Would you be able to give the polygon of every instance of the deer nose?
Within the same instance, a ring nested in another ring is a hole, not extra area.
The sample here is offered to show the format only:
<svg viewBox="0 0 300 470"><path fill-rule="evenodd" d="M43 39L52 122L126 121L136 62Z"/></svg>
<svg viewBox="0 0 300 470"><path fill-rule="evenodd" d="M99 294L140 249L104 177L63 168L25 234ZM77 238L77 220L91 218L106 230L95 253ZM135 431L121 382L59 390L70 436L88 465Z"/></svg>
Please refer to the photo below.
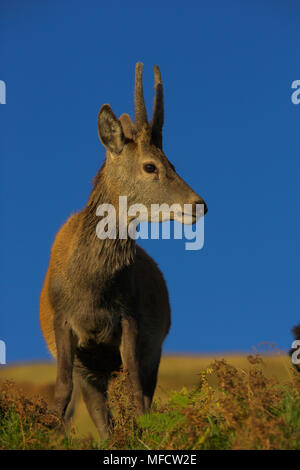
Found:
<svg viewBox="0 0 300 470"><path fill-rule="evenodd" d="M196 199L195 204L202 204L204 207L204 216L208 211L208 210L207 206L205 202L202 198L201 198L197 200Z"/></svg>

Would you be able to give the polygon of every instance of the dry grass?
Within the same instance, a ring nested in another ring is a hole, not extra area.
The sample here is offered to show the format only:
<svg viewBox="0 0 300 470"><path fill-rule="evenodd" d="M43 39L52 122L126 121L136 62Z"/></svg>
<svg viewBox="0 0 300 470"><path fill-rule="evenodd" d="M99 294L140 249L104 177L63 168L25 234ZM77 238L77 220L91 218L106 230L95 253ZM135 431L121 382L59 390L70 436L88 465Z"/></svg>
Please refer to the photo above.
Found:
<svg viewBox="0 0 300 470"><path fill-rule="evenodd" d="M97 444L92 438L81 438L65 430L61 423L41 398L27 398L17 385L10 382L2 382L0 389L0 449L89 449L94 448L105 449L169 449L173 450L204 449L300 449L300 377L298 372L290 366L287 370L287 381L277 378L272 374L266 375L266 359L256 355L251 355L246 358L248 367L239 367L222 359L215 360L208 367L198 369L196 385L189 389L185 386L179 391L169 391L167 399L156 399L151 413L136 418L132 393L125 373L117 373L110 385L109 399L115 420L114 430L109 440Z"/></svg>
<svg viewBox="0 0 300 470"><path fill-rule="evenodd" d="M170 391L177 392L184 388L188 393L199 384L200 371L206 371L214 359L220 360L220 356L177 356L164 356L161 363L158 384L155 396L155 401L160 403L162 407L170 398ZM41 396L48 404L50 408L53 404L54 384L55 380L56 368L55 364L49 364L31 364L17 365L13 367L1 367L0 372L0 380L7 379L13 380L22 387L22 392L24 396L30 399L35 396ZM285 354L281 355L276 354L264 356L260 368L265 378L274 380L281 384L291 382L293 374L290 364L290 360ZM74 419L75 437L82 437L91 436L97 439L97 433L88 415L82 400L77 404L77 409ZM252 367L248 360L246 355L228 355L225 360L241 374L247 374ZM211 386L216 387L216 379L211 376L208 379ZM121 407L121 400L115 400L115 404L111 403L116 409L116 402ZM122 410L118 410L116 416L122 416ZM134 427L133 422L128 421L131 427ZM127 390L127 397L131 392ZM121 388L125 386L124 383Z"/></svg>

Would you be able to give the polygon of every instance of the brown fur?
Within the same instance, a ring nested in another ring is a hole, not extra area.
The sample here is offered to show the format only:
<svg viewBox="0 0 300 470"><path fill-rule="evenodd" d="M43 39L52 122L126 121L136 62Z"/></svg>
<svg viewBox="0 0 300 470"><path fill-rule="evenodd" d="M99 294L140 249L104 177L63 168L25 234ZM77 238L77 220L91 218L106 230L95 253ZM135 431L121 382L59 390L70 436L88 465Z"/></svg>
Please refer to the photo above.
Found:
<svg viewBox="0 0 300 470"><path fill-rule="evenodd" d="M170 328L170 308L167 288L163 276L155 262L131 239L100 240L96 235L96 227L100 219L96 215L96 208L103 203L111 203L118 209L118 195L128 195L128 205L142 202L148 209L152 203L189 203L194 204L204 202L177 174L161 149L161 133L163 122L163 102L161 78L158 67L155 68L155 83L156 93L152 122L148 124L142 89L142 65L137 63L135 92L136 116L134 125L126 114L118 121L108 104L101 107L98 118L99 136L107 151L105 163L95 178L93 187L87 206L80 212L71 216L59 231L52 247L50 262L40 297L40 319L42 331L50 351L58 362L55 398L57 413L64 418L72 394L74 374L78 381L89 412L101 434L107 437L111 424L111 417L106 398L107 387L112 373L122 366L128 371L136 401L138 414L149 410L155 388L163 341ZM145 169L146 163L155 165L155 172L149 174Z"/></svg>

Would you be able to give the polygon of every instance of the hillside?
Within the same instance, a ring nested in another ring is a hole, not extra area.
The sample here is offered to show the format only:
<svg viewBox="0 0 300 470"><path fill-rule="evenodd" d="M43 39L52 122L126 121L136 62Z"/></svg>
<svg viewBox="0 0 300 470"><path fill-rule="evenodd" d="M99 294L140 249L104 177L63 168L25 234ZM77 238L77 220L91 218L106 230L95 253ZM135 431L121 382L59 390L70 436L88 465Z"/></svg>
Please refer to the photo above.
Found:
<svg viewBox="0 0 300 470"><path fill-rule="evenodd" d="M199 384L201 372L206 370L215 359L225 358L228 363L236 368L240 371L248 371L251 366L246 355L228 355L207 356L199 356L169 355L163 356L160 367L158 383L155 395L155 399L163 403L169 399L170 391L179 391L183 389L190 390ZM36 396L44 397L50 408L53 404L53 398L56 368L55 363L36 363L30 364L25 363L12 366L0 366L0 380L13 380L22 390L25 396L31 397ZM264 374L268 378L275 378L281 383L285 383L291 379L291 369L290 360L286 354L278 355L263 355L263 362L261 366ZM82 436L92 435L93 437L97 436L96 430L88 415L85 406L80 398L74 418L74 424L77 435Z"/></svg>

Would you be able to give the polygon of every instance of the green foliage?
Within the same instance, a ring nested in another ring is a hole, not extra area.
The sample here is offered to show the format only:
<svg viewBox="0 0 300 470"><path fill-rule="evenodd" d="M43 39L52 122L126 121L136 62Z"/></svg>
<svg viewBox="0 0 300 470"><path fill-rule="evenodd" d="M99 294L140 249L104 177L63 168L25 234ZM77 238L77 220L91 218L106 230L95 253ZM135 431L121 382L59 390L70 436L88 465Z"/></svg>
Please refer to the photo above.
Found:
<svg viewBox="0 0 300 470"><path fill-rule="evenodd" d="M55 415L48 410L46 404L42 399L30 400L22 395L21 391L17 389L12 382L6 382L1 384L0 395L0 449L16 450L21 449L27 450L50 449L71 449L94 448L98 445L90 439L75 439L71 432L67 434L62 432L63 427L62 424Z"/></svg>
<svg viewBox="0 0 300 470"><path fill-rule="evenodd" d="M110 388L110 404L114 413L115 427L110 439L99 444L91 439L77 439L70 433L62 433L60 424L41 401L33 402L15 394L12 385L2 388L0 398L0 449L40 449L44 448L77 449L97 448L102 449L216 449L300 449L300 378L296 371L290 370L290 382L283 384L264 376L262 369L262 359L250 356L250 370L239 369L223 361L216 361L207 369L200 372L198 385L190 391L184 388L179 392L170 392L167 403L155 402L151 413L135 418L133 393L128 387L127 376L123 373L117 375Z"/></svg>

